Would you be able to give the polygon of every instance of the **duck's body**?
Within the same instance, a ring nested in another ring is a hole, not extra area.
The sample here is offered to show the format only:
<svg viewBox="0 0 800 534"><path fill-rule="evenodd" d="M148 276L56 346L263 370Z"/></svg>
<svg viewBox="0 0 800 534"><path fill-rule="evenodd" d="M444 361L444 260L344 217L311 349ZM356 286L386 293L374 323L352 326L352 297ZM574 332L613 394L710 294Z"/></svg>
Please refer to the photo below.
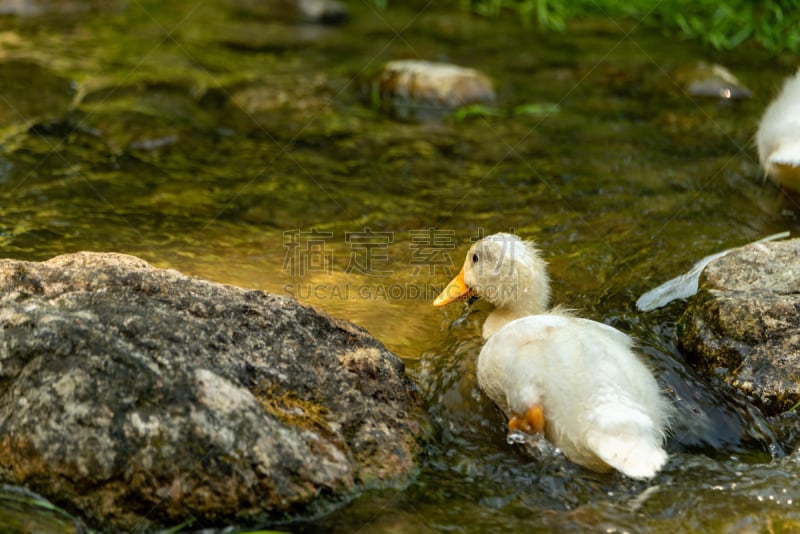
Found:
<svg viewBox="0 0 800 534"><path fill-rule="evenodd" d="M668 458L661 446L668 411L655 380L649 371L632 352L630 338L615 329L593 321L554 314L542 314L521 318L507 324L489 338L481 351L478 362L478 380L481 387L512 421L516 414L525 414L532 406L541 405L545 420L544 435L573 462L599 472L615 468L634 478L652 477Z"/></svg>
<svg viewBox="0 0 800 534"><path fill-rule="evenodd" d="M632 341L628 336L609 326L556 311L546 311L549 292L545 266L533 245L508 234L496 234L476 243L468 254L464 269L435 302L439 306L471 294L483 296L497 306L484 323L485 344L479 354L477 375L480 387L508 415L510 428L532 432L541 432L573 462L599 472L614 468L634 478L652 478L668 458L662 444L671 408L649 370L632 350ZM483 273L478 266L482 260L485 268Z"/></svg>
<svg viewBox="0 0 800 534"><path fill-rule="evenodd" d="M774 182L788 189L800 192L800 71L795 75L787 79L780 93L767 108L760 122L756 137L756 141L760 162L766 173Z"/></svg>

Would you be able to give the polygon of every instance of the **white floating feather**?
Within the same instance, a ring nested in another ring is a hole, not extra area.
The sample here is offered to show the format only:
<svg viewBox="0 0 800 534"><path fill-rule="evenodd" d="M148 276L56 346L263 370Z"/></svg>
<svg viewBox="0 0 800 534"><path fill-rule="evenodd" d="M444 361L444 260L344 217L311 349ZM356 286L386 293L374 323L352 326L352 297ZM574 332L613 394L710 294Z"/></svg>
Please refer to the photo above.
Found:
<svg viewBox="0 0 800 534"><path fill-rule="evenodd" d="M707 256L695 263L689 271L672 279L640 296L636 303L637 308L642 311L650 311L664 306L675 300L687 298L697 293L700 275L705 267L712 261L725 255L733 249L728 249L721 252ZM786 238L790 233L786 231L760 239L751 244L766 242Z"/></svg>

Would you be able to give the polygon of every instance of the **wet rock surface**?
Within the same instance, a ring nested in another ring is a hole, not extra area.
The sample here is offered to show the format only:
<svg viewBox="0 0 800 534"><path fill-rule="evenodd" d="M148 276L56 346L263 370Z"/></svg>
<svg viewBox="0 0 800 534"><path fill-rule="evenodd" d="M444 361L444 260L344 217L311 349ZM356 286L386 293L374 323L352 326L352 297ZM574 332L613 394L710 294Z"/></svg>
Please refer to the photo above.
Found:
<svg viewBox="0 0 800 534"><path fill-rule="evenodd" d="M754 399L766 413L775 414L787 410L800 401L800 261L800 238L786 241L754 244L734 250L709 264L702 273L698 294L693 298L678 324L681 346L696 366L709 373L718 376Z"/></svg>
<svg viewBox="0 0 800 534"><path fill-rule="evenodd" d="M492 104L496 99L491 79L479 71L450 64L416 60L399 60L387 62L379 78L378 85L382 106L385 110L402 119L436 117L448 111L470 104Z"/></svg>
<svg viewBox="0 0 800 534"><path fill-rule="evenodd" d="M401 485L413 474L419 428L412 418L416 404L401 361L359 327L334 319L286 298L190 278L175 271L155 269L136 257L118 254L79 253L61 256L42 263L0 260L0 392L0 476L3 482L27 487L98 528L117 531L141 531L174 526L190 519L195 526L267 523L324 509L335 499L366 487Z"/></svg>

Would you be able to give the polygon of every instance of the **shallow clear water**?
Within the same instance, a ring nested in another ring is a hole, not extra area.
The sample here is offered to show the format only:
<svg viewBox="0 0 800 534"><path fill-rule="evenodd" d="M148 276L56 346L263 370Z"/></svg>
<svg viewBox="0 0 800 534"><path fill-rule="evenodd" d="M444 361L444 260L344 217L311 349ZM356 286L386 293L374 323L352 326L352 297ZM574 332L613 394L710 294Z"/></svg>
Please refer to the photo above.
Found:
<svg viewBox="0 0 800 534"><path fill-rule="evenodd" d="M774 58L752 48L721 54L659 34L643 25L598 19L576 22L567 34L525 32L514 20L489 21L446 12L424 3L378 12L353 1L351 23L335 28L285 24L246 17L218 2L130 2L126 8L32 20L0 19L0 249L5 257L39 260L78 250L122 251L154 263L221 282L289 294L362 325L404 359L435 424L435 439L425 447L419 479L405 491L368 492L325 518L285 528L304 531L486 531L533 530L635 532L792 530L800 524L796 419L769 422L743 397L689 369L676 347L674 323L684 307L679 303L645 315L634 310L638 295L683 271L705 255L783 230L800 231L798 202L762 180L751 141L761 112L798 57ZM486 307L433 309L429 301L458 269L473 236L509 230L538 241L550 265L555 302L632 334L674 400L679 413L668 447L673 457L654 482L633 482L618 475L595 475L561 460L539 460L506 443L504 419L476 387L474 369ZM404 57L445 60L484 71L495 79L501 117L419 123L395 121L370 106L369 81L385 61ZM734 102L688 96L680 84L681 74L701 60L725 64L755 93L751 100ZM558 110L528 115L512 111L530 103Z"/></svg>

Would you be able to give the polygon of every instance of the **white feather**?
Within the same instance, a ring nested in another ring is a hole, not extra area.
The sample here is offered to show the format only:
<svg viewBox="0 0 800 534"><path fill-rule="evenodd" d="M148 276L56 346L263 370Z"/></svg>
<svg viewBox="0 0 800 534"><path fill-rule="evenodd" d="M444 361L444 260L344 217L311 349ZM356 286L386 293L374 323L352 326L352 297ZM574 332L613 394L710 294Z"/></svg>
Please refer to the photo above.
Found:
<svg viewBox="0 0 800 534"><path fill-rule="evenodd" d="M721 252L707 256L696 263L688 272L678 276L643 294L636 301L637 308L642 311L650 311L664 306L675 300L690 297L697 293L700 275L705 267L714 260L726 255L733 249L728 249ZM750 244L766 242L785 238L789 236L789 231L771 235L756 241Z"/></svg>

